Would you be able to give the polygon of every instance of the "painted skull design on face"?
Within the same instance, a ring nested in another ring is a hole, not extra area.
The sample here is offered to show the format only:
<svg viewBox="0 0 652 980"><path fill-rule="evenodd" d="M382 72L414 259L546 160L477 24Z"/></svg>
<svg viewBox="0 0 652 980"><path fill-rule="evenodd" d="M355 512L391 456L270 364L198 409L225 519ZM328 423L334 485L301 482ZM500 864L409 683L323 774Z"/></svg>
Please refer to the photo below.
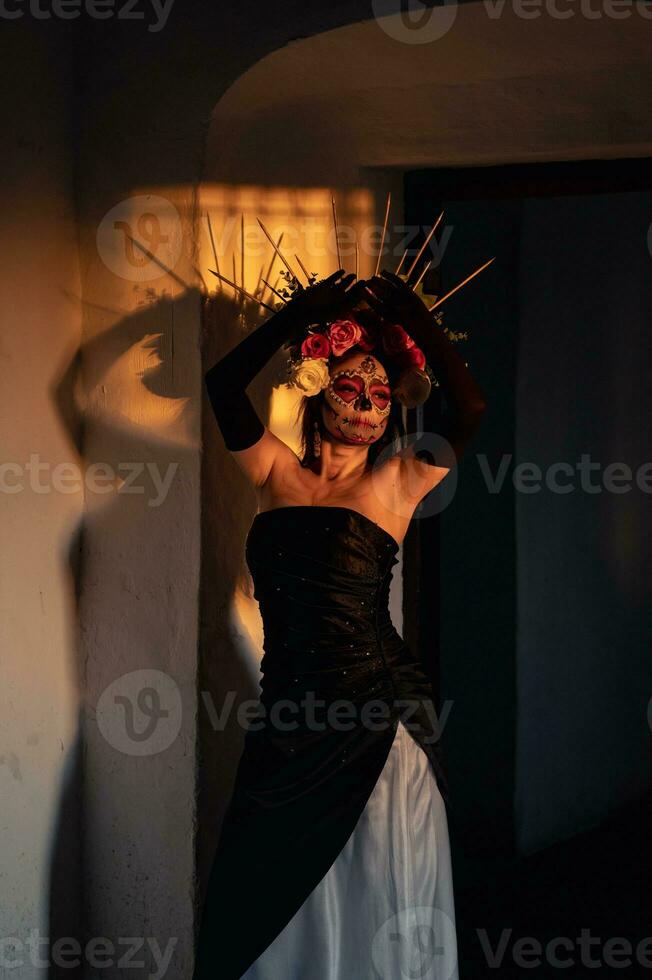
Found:
<svg viewBox="0 0 652 980"><path fill-rule="evenodd" d="M387 374L378 360L368 353L358 353L340 362L331 369L330 382L324 393L322 416L326 428L336 439L352 444L371 444L380 438L386 429L391 408L391 390Z"/></svg>

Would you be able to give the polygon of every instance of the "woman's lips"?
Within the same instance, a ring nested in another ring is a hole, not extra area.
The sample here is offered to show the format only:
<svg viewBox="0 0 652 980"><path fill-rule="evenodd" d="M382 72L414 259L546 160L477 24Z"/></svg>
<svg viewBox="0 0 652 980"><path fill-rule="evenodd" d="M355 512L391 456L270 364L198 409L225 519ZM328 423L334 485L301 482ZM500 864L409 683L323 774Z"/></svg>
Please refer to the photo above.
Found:
<svg viewBox="0 0 652 980"><path fill-rule="evenodd" d="M352 442L361 442L366 443L368 440L373 438L373 436L369 436L361 433L350 432L348 433L343 433L344 437L348 440Z"/></svg>
<svg viewBox="0 0 652 980"><path fill-rule="evenodd" d="M351 442L365 442L365 443L374 438L373 434L369 430L367 426L364 426L365 432L353 431L350 425L346 427L338 426L340 432L343 438Z"/></svg>

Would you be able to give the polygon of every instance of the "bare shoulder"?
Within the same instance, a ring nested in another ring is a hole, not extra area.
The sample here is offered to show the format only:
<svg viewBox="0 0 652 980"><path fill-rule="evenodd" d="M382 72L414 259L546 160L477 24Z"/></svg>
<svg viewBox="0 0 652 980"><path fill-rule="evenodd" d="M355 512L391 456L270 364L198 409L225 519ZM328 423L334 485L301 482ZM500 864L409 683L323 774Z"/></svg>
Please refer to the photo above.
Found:
<svg viewBox="0 0 652 980"><path fill-rule="evenodd" d="M273 474L301 464L295 452L265 425L263 433L259 440L251 446L243 450L232 451L232 455L238 465L248 477L255 487L260 488L270 480Z"/></svg>
<svg viewBox="0 0 652 980"><path fill-rule="evenodd" d="M416 506L450 471L452 465L435 465L415 453L413 446L407 446L389 456L373 468L373 481L377 491L390 498Z"/></svg>

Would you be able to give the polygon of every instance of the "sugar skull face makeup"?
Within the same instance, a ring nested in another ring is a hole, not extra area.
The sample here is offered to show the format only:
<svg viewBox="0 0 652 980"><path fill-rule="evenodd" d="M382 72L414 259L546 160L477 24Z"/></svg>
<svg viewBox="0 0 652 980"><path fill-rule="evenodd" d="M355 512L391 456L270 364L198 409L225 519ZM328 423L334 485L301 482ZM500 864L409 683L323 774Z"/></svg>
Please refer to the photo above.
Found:
<svg viewBox="0 0 652 980"><path fill-rule="evenodd" d="M391 391L387 374L378 360L370 354L362 352L341 361L331 372L329 385L324 391L324 402L322 406L322 416L326 429L338 440L353 444L371 444L381 437L386 428L391 408Z"/></svg>

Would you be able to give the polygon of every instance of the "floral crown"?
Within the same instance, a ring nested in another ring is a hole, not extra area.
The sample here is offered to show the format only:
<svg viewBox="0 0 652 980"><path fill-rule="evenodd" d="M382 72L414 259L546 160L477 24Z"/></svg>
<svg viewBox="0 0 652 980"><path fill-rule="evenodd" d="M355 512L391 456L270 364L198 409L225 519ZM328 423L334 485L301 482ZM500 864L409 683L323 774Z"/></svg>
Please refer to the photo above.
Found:
<svg viewBox="0 0 652 980"><path fill-rule="evenodd" d="M392 396L405 407L412 408L426 402L432 387L439 384L422 351L400 324L383 322L369 306L358 305L349 316L326 323L309 325L305 338L286 346L290 353L287 384L298 389L306 396L316 395L330 384L329 361L357 348L361 352L377 352L389 369L398 370L398 380L392 389ZM256 219L274 251L272 263L277 256L286 268L279 273L286 283L278 289L260 275L256 293L252 294L244 286L244 215L242 219L242 285L235 281L235 256L233 260L234 281L220 272L210 217L207 213L208 228L217 270L209 270L218 280L234 289L243 297L274 313L281 309L295 293L305 289L279 248L283 235L276 244L261 219ZM468 339L466 332L455 332L443 326L441 305L494 262L492 257L430 306L428 310L452 343ZM408 283L422 256L443 217L443 211L430 230L417 255L402 278ZM423 285L424 276L432 264L430 259L411 288L427 303ZM391 199L391 193L387 199L382 238L376 266L377 274L388 225ZM280 300L271 307L258 293L261 282ZM297 254L296 258L310 287L319 279L316 273L309 273ZM332 207L339 268L341 263L335 202L333 197ZM396 271L397 276L408 254L406 250ZM357 250L355 277L358 273Z"/></svg>
<svg viewBox="0 0 652 980"><path fill-rule="evenodd" d="M377 352L384 362L389 361L394 369L399 372L398 381L392 391L394 398L407 407L414 407L427 399L431 391L432 379L424 354L399 324L389 324L375 330L363 322L362 311L356 311L345 318L336 320L324 325L310 326L304 340L291 346L288 367L288 384L298 389L306 396L314 396L330 384L329 364L332 358L338 358L350 351Z"/></svg>
<svg viewBox="0 0 652 980"><path fill-rule="evenodd" d="M392 396L407 408L414 408L428 399L432 386L438 383L421 350L401 325L382 321L369 307L359 306L345 317L322 324L310 324L303 339L288 345L287 384L299 390L307 397L316 395L330 384L329 366L334 358L339 358L349 352L376 353L392 373L398 374L398 379L392 389ZM302 288L291 273L282 273L287 285L278 293L286 300Z"/></svg>

